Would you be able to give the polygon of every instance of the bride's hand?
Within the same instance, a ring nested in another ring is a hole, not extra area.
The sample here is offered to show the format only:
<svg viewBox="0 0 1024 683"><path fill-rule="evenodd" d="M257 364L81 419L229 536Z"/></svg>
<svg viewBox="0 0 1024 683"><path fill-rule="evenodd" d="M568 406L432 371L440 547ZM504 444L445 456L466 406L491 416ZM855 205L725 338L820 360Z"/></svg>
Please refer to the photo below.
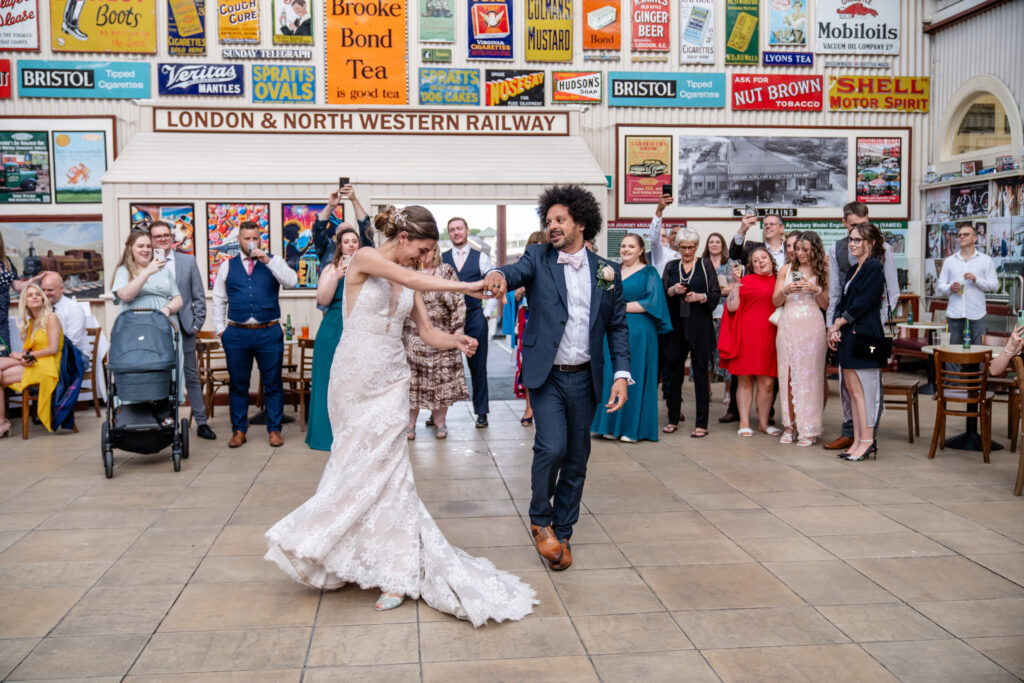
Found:
<svg viewBox="0 0 1024 683"><path fill-rule="evenodd" d="M467 295L479 299L489 298L484 286L485 280L481 280L473 282L467 282L463 284L468 288L463 292Z"/></svg>
<svg viewBox="0 0 1024 683"><path fill-rule="evenodd" d="M473 356L477 349L478 343L476 339L464 334L454 334L453 337L455 338L456 348L469 357Z"/></svg>

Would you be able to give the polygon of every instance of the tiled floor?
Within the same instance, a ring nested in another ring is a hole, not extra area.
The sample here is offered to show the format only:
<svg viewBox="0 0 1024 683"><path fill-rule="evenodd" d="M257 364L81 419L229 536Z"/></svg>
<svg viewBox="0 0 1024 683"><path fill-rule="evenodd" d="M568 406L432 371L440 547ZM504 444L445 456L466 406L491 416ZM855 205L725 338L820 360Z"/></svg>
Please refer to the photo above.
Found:
<svg viewBox="0 0 1024 683"><path fill-rule="evenodd" d="M214 422L220 442L192 441L192 457L174 474L168 456L118 456L115 479L103 479L98 441L99 421L82 413L79 434L46 435L36 426L29 441L0 439L0 678L160 681L665 681L804 680L1009 681L1024 676L1024 500L1012 496L1017 454L1001 450L985 465L978 454L947 451L926 460L934 409L922 399L922 439L908 446L902 412L886 416L878 461L841 463L819 447L781 446L765 435L745 440L713 421L709 438L691 440L692 409L682 431L657 443L594 442L581 519L574 538L574 567L552 574L533 551L526 525L532 431L519 425L520 402L494 404L488 430L475 430L466 404L453 410L448 441L438 442L422 425L412 451L419 493L450 540L527 579L543 601L525 621L476 628L415 602L382 614L370 609L378 593L348 588L326 594L299 587L262 559L264 530L313 493L327 455L306 450L296 424L288 428L285 447L270 449L255 428L246 447L229 451L225 407ZM828 436L838 432L838 400L833 395L825 425ZM1006 443L1004 410L995 419L997 438Z"/></svg>

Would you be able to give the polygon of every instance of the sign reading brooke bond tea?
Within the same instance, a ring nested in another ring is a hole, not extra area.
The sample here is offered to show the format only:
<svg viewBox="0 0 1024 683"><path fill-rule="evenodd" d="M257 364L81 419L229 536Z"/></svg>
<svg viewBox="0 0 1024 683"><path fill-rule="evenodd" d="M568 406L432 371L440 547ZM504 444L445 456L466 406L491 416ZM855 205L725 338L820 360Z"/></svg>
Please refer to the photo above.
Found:
<svg viewBox="0 0 1024 683"><path fill-rule="evenodd" d="M326 4L326 103L331 104L376 104L405 105L408 101L406 14L407 3L396 0L378 0L372 3L361 0L329 0Z"/></svg>

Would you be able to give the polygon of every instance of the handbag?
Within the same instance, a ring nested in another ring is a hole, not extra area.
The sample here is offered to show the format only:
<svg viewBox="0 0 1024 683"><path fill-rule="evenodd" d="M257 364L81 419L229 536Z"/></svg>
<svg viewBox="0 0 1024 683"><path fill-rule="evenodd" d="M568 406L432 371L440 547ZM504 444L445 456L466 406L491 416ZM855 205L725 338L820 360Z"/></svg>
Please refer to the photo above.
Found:
<svg viewBox="0 0 1024 683"><path fill-rule="evenodd" d="M853 330L851 350L853 357L878 362L883 365L887 364L892 353L893 338L886 336L878 336L859 333ZM887 321L891 332L893 332L892 312L889 304L887 283L884 290L886 303Z"/></svg>
<svg viewBox="0 0 1024 683"><path fill-rule="evenodd" d="M777 327L781 319L783 307L777 307L769 317L769 322L773 325Z"/></svg>

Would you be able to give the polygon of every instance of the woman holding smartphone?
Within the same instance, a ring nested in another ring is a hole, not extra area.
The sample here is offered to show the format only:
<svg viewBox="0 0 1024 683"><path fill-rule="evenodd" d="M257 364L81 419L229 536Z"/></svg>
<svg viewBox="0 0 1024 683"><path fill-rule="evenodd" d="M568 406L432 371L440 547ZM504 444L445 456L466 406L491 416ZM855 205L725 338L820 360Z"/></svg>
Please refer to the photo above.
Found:
<svg viewBox="0 0 1024 683"><path fill-rule="evenodd" d="M327 307L316 336L313 359L312 380L306 441L309 448L330 452L333 438L327 407L327 397L331 367L343 330L343 304L344 278L353 255L359 248L359 235L353 227L346 227L335 234L334 259L324 268L319 278L316 295L317 305Z"/></svg>

